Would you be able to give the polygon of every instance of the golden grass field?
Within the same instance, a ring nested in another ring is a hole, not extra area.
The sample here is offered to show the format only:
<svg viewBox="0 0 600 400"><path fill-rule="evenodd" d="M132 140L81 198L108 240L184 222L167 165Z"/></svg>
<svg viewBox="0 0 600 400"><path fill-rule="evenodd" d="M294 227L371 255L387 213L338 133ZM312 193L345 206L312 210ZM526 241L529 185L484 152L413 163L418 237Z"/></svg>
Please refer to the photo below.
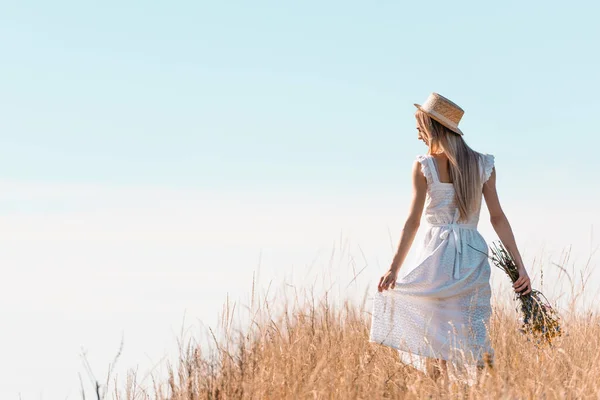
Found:
<svg viewBox="0 0 600 400"><path fill-rule="evenodd" d="M256 296L253 283L251 302L246 308L252 322L243 328L234 328L232 323L236 305L224 304L219 335L211 329L207 337L212 340L213 350L205 354L192 341L181 345L180 361L168 368L167 376L155 377L150 387L141 387L133 373L112 392L112 398L124 399L411 399L600 399L600 316L594 311L575 311L575 300L584 290L571 294L573 301L560 311L563 334L551 347L537 348L520 333L515 307L495 304L490 331L496 356L494 367L487 369L477 384L471 386L434 380L422 373L399 363L396 350L368 341L370 322L370 304L367 291L359 305L347 300L334 305L328 293L316 298L311 291L303 290L301 295L293 288L294 295L277 296L277 302L267 296Z"/></svg>
<svg viewBox="0 0 600 400"><path fill-rule="evenodd" d="M256 279L252 280L248 304L240 305L227 298L222 309L219 326L205 329L207 345L199 345L199 337L179 341L179 361L167 363L166 370L150 377L131 370L125 380L111 377L110 368L105 385L95 382L94 398L133 400L143 399L178 400L221 399L600 399L600 317L595 295L599 285L591 280L590 260L581 268L573 266L571 273L557 265L560 270L553 283L566 283L566 291L559 288L560 296L548 299L555 306L562 300L559 310L563 335L555 339L551 346L538 348L521 333L512 289L497 290L492 299L493 309L490 332L495 353L494 366L487 368L474 385L436 380L400 362L396 350L369 341L371 303L370 296L375 289L365 289L361 296L348 296L347 286L334 296L324 273L318 276L329 289L316 292L314 283L309 289L285 283L275 290L270 283L264 294L257 294ZM235 317L245 313L244 322L235 323ZM544 270L540 267L542 292L544 287ZM533 287L538 288L537 279L532 279ZM358 275L353 268L354 284Z"/></svg>

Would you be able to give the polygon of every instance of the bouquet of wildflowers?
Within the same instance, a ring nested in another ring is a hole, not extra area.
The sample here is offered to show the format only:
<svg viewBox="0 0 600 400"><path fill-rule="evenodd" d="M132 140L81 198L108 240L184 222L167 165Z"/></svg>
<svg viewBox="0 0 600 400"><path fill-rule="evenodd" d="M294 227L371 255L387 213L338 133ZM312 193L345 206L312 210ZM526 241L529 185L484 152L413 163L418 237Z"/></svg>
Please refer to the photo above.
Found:
<svg viewBox="0 0 600 400"><path fill-rule="evenodd" d="M551 344L554 338L561 336L560 318L555 309L551 307L546 297L540 291L533 289L527 295L517 294L520 305L517 309L521 312L523 322L521 329L523 333L531 335L536 340L537 344ZM519 275L517 266L513 258L501 242L491 244L490 248L493 256L490 258L495 266L503 270L509 277L513 283L518 279Z"/></svg>

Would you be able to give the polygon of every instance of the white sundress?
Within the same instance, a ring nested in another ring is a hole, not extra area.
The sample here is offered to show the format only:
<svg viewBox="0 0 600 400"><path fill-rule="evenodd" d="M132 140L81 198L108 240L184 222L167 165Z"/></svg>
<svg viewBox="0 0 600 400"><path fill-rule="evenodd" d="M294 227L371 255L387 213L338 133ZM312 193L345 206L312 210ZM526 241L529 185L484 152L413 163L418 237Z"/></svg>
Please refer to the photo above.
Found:
<svg viewBox="0 0 600 400"><path fill-rule="evenodd" d="M458 215L453 184L440 182L435 163L431 155L417 157L427 181L427 192L424 213L426 232L414 268L396 282L395 288L374 293L369 341L378 343L397 349L401 361L424 372L426 358L435 358L447 360L449 378L473 384L476 374L476 366L489 362L493 363L494 351L491 346L488 329L491 310L490 266L487 258L488 250L487 244L477 229L481 205L481 196L476 210L466 223L457 223ZM489 179L494 165L494 156L482 153L479 167L484 183Z"/></svg>

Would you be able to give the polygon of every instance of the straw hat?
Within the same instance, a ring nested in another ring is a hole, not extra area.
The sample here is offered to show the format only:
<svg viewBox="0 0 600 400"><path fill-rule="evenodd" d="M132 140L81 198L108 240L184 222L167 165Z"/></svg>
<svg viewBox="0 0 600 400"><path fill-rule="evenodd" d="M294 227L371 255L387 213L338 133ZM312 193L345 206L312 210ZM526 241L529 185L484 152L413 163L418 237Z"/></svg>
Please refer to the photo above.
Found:
<svg viewBox="0 0 600 400"><path fill-rule="evenodd" d="M458 124L464 114L464 110L456 104L438 93L432 93L423 105L414 104L416 107L441 124L458 134L463 135L463 132L458 128Z"/></svg>

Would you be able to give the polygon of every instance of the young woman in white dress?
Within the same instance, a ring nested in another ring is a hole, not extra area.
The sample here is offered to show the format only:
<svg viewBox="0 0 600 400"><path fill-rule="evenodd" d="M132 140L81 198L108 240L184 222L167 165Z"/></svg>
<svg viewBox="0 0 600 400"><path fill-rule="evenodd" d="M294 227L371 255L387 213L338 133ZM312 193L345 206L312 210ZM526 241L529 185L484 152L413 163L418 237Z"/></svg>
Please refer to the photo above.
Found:
<svg viewBox="0 0 600 400"><path fill-rule="evenodd" d="M370 341L396 348L402 361L436 378L443 375L447 380L450 365L453 376L467 368L471 377L486 365L493 366L494 351L491 346L488 329L491 312L490 268L487 244L477 230L482 195L489 210L491 224L502 242L515 259L519 270L519 277L512 287L517 293L526 294L531 291L530 281L516 244L510 224L501 207L496 189L496 174L493 155L477 153L467 145L458 124L464 112L459 106L437 93L433 93L422 106L417 104L416 121L418 136L428 147L427 155L417 157L412 169L413 196L409 214L402 230L397 251L387 272L380 278L374 300ZM399 280L398 273L413 242L422 218L425 210L426 232L414 268Z"/></svg>

